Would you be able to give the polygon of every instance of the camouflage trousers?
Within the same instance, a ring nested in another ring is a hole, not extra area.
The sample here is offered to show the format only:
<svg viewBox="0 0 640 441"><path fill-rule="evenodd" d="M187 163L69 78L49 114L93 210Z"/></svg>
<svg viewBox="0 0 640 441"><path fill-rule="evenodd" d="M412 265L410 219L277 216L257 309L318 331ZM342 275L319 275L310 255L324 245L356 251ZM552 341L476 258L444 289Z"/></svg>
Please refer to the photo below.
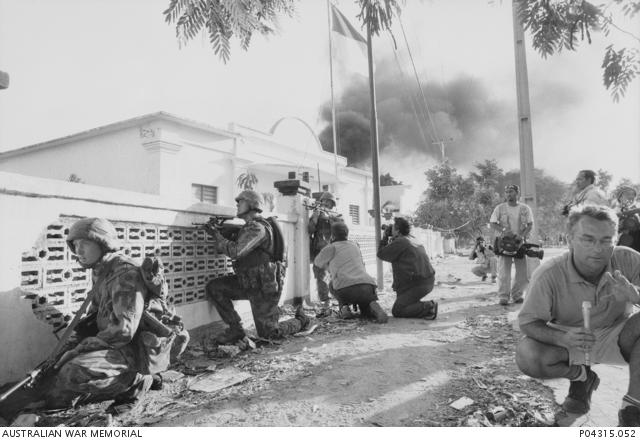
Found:
<svg viewBox="0 0 640 441"><path fill-rule="evenodd" d="M68 407L73 399L81 395L90 394L90 401L101 401L118 398L124 395L128 398L133 398L146 392L136 387L143 382L146 376L138 373L132 362L132 357L125 353L133 349L126 346L123 350L109 349L83 353L73 358L63 365L53 380L53 385L46 393L47 407Z"/></svg>
<svg viewBox="0 0 640 441"><path fill-rule="evenodd" d="M328 275L328 271L324 269L320 268L315 265L312 265L314 277L315 277L318 296L320 301L323 302L330 300L329 293L329 286L326 280Z"/></svg>
<svg viewBox="0 0 640 441"><path fill-rule="evenodd" d="M265 292L261 287L253 288L244 288L240 282L237 275L230 275L211 280L206 287L207 296L224 322L231 326L241 326L241 319L233 305L233 300L249 300L256 329L258 336L270 339L283 337L303 330L301 321L295 318L279 322L280 311L278 306L280 291Z"/></svg>

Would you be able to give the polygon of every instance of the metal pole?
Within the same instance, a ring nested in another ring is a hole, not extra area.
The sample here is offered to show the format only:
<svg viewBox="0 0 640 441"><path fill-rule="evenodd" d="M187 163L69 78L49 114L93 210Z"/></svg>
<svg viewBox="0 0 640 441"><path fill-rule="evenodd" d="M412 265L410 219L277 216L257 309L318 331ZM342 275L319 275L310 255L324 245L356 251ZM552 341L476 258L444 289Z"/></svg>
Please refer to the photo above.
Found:
<svg viewBox="0 0 640 441"><path fill-rule="evenodd" d="M373 194L374 228L374 235L376 243L376 249L381 238L380 197L380 185L378 156L379 156L377 119L377 113L373 57L371 24L367 23L367 45L368 63L371 113L370 113L372 168ZM379 288L383 288L383 269L381 260L377 258L377 283Z"/></svg>
<svg viewBox="0 0 640 441"><path fill-rule="evenodd" d="M332 17L330 1L327 0L328 27L329 49L330 82L331 96L332 122L332 129L334 152L334 169L336 181L334 189L334 195L337 191L338 177L338 155L337 151L338 147L337 140L336 113L335 106L334 89L333 68L332 57L333 59L332 50Z"/></svg>
<svg viewBox="0 0 640 441"><path fill-rule="evenodd" d="M530 110L527 67L526 60L526 52L524 38L524 29L518 17L518 6L516 0L512 0L514 42L516 77L517 103L519 138L520 160L521 192L523 198L523 202L531 208L534 214L536 213L536 195L534 177L534 166ZM533 240L537 240L537 228L535 220L530 236Z"/></svg>

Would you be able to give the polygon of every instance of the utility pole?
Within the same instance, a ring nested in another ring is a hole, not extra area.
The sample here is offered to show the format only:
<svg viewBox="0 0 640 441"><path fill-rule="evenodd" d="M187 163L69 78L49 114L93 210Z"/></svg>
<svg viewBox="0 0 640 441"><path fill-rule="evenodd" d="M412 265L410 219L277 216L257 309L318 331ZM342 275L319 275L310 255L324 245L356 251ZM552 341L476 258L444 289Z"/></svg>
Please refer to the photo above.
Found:
<svg viewBox="0 0 640 441"><path fill-rule="evenodd" d="M375 81L373 63L373 52L372 45L373 37L370 23L367 23L367 43L368 65L369 79L370 101L371 110L370 116L372 166L373 194L374 228L375 246L377 251L378 244L381 238L381 220L380 215L381 207L380 196L379 157L378 134ZM377 280L377 284L380 289L384 287L383 274L383 267L381 259L376 259Z"/></svg>
<svg viewBox="0 0 640 441"><path fill-rule="evenodd" d="M441 154L441 158L442 162L445 162L446 158L445 153L445 142L443 141L435 141L431 143L440 147Z"/></svg>
<svg viewBox="0 0 640 441"><path fill-rule="evenodd" d="M513 26L516 76L517 106L520 158L520 171L521 193L523 202L529 206L535 215L536 211L536 196L534 176L534 166L529 94L526 55L523 27L518 17L518 5L516 0L512 0ZM534 218L534 226L530 236L533 240L537 240L537 226Z"/></svg>

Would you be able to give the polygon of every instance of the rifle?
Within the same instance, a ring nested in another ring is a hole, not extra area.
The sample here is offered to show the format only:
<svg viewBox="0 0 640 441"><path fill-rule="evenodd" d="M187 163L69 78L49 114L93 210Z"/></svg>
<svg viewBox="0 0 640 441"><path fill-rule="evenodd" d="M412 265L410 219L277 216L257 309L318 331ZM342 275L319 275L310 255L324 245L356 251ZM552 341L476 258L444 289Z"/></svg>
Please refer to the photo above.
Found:
<svg viewBox="0 0 640 441"><path fill-rule="evenodd" d="M215 229L219 231L224 238L231 240L236 240L238 231L242 226L234 224L230 224L224 223L228 220L234 219L236 217L232 215L212 215L206 223L192 223L192 225L199 227L205 227L205 232L207 228Z"/></svg>
<svg viewBox="0 0 640 441"><path fill-rule="evenodd" d="M303 201L303 207L307 209L308 210L313 211L317 210L320 211L328 216L331 216L336 217L341 215L337 212L332 210L330 210L325 207L324 207L318 202L309 203L308 201Z"/></svg>
<svg viewBox="0 0 640 441"><path fill-rule="evenodd" d="M68 349L67 344L69 338L78 325L87 308L93 299L94 291L90 290L86 298L76 313L73 319L66 329L56 345L52 353L41 363L33 370L26 377L0 396L0 402L2 402L15 392L23 387L33 387L50 372Z"/></svg>

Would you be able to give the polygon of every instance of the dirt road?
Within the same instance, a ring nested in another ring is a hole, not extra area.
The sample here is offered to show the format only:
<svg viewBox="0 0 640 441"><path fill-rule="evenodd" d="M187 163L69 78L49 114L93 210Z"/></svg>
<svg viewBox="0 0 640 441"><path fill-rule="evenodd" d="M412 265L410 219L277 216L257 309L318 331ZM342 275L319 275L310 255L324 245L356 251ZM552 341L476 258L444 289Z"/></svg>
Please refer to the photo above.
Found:
<svg viewBox="0 0 640 441"><path fill-rule="evenodd" d="M551 388L521 374L514 365L513 352L519 334L512 322L519 305L497 306L496 284L481 281L470 273L471 262L463 256L450 256L435 262L438 284L429 298L439 301L439 318L434 321L392 318L384 325L359 320L317 319L318 329L308 336L291 338L280 345L267 345L222 359L220 351L208 351L207 336L198 336L190 345L183 364L175 368L175 376L185 375L173 381L166 381L164 390L150 393L138 410L124 418L110 421L100 412L107 404L87 406L74 411L48 416L42 422L75 425L234 426L541 426L573 424L598 425L604 420L562 420ZM236 385L225 387L213 385L214 392L192 391L195 382L220 381L226 374L230 383L247 378ZM380 296L383 307L389 312L395 296L389 289ZM561 401L567 384L561 381L554 384ZM606 409L606 415L616 410Z"/></svg>

